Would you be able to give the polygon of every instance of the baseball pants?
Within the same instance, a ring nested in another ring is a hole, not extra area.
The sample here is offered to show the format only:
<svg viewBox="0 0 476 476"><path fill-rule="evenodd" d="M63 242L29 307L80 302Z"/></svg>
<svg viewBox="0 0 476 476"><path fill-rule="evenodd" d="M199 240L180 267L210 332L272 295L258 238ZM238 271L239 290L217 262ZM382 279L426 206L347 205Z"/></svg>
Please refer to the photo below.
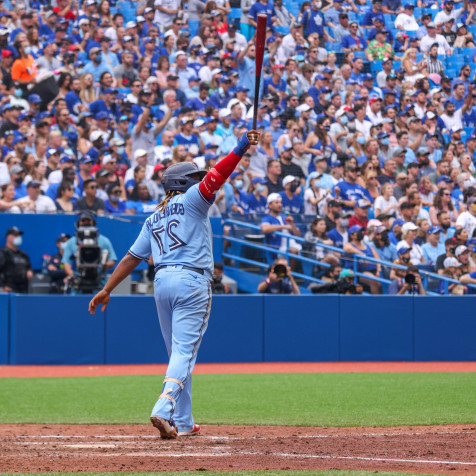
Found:
<svg viewBox="0 0 476 476"><path fill-rule="evenodd" d="M207 327L211 304L211 288L209 279L204 275L188 270L183 270L181 266L169 266L156 272L154 283L154 294L157 307L160 326L169 357L169 362L166 377L175 380L164 382L161 395L168 396L159 398L152 411L152 416L158 416L167 420L173 419L179 431L187 431L192 429L194 424L192 413L192 373L201 341Z"/></svg>

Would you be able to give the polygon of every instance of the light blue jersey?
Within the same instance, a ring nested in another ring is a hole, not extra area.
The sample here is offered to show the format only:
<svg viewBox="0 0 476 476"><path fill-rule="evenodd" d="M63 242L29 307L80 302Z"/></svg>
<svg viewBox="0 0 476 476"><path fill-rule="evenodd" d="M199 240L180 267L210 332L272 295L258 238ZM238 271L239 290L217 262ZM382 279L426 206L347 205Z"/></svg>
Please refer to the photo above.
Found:
<svg viewBox="0 0 476 476"><path fill-rule="evenodd" d="M177 195L170 199L164 211L156 211L146 219L140 234L128 252L133 256L147 261L152 254L154 266L165 265L171 266L176 265L188 266L205 270L211 278L213 271L212 242L211 224L207 215L212 202L205 199L199 190L199 183L189 189L186 193Z"/></svg>

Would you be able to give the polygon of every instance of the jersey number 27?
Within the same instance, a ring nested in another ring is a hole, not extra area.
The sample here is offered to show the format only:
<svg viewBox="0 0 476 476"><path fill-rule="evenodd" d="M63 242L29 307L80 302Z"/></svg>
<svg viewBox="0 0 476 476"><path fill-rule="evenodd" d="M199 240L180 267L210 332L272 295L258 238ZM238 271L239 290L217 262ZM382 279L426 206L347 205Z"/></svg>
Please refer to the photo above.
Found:
<svg viewBox="0 0 476 476"><path fill-rule="evenodd" d="M156 241L160 251L160 254L164 254L168 252L165 251L164 244L160 235L166 231L168 236L170 237L171 243L168 251L172 251L178 248L187 245L175 234L171 231L181 223L177 220L172 220L166 225L166 230L164 226L152 230L152 233Z"/></svg>

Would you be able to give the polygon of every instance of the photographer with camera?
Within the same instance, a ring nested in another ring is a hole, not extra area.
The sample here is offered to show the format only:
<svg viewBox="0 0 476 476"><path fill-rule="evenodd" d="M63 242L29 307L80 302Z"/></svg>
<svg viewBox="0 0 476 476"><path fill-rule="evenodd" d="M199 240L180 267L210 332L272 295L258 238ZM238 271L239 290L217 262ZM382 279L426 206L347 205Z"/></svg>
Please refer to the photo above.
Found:
<svg viewBox="0 0 476 476"><path fill-rule="evenodd" d="M93 214L89 211L82 211L76 223L76 231L75 235L67 241L64 247L64 251L62 261L64 265L64 270L73 284L73 292L87 294L101 288L105 283L105 272L115 266L117 257L113 247L109 239L99 233L96 227L96 221Z"/></svg>
<svg viewBox="0 0 476 476"><path fill-rule="evenodd" d="M291 270L285 258L279 258L269 267L267 279L259 284L257 291L258 293L273 294L288 294L299 295L300 293L299 288L291 274Z"/></svg>
<svg viewBox="0 0 476 476"><path fill-rule="evenodd" d="M214 268L211 285L213 295L214 294L231 294L232 292L228 284L222 282L223 278L223 264L219 262L214 262Z"/></svg>
<svg viewBox="0 0 476 476"><path fill-rule="evenodd" d="M426 292L422 284L418 268L411 263L410 256L411 248L407 247L401 247L398 251L398 259L394 261L394 263L402 266L407 266L407 270L401 269L392 269L390 273L390 278L392 281L389 286L388 294L393 295L411 294L426 295Z"/></svg>

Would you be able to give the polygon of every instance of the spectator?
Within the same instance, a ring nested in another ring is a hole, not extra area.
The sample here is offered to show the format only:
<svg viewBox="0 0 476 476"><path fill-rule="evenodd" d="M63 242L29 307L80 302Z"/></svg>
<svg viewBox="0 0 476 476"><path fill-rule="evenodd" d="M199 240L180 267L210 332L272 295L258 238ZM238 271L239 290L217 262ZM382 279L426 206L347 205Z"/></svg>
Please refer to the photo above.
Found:
<svg viewBox="0 0 476 476"><path fill-rule="evenodd" d="M97 184L94 179L89 179L84 182L83 187L84 192L84 196L80 198L77 202L77 207L80 211L84 210L88 210L96 214L103 214L105 211L105 204L103 200L97 197L96 198Z"/></svg>
<svg viewBox="0 0 476 476"><path fill-rule="evenodd" d="M410 265L404 273L405 273L403 277L399 276L398 279L392 281L389 287L389 294L395 295L426 295L426 292L423 286L419 272L418 268L416 266Z"/></svg>
<svg viewBox="0 0 476 476"><path fill-rule="evenodd" d="M349 227L356 225L360 227L365 230L367 228L368 220L367 216L369 211L370 204L367 200L363 199L359 199L356 203L354 207L354 214L349 220Z"/></svg>
<svg viewBox="0 0 476 476"><path fill-rule="evenodd" d="M282 252L289 250L290 253L298 254L302 246L292 238L288 239L273 234L277 231L289 235L300 236L300 230L295 226L293 217L290 215L286 216L282 214L282 199L280 195L276 193L270 193L267 198L267 202L269 213L262 218L261 223L261 230L265 235L266 243L270 246L277 248Z"/></svg>
<svg viewBox="0 0 476 476"><path fill-rule="evenodd" d="M0 199L0 212L5 213L21 213L22 209L32 206L28 197L20 199L14 199L15 193L15 189L13 185L8 183L1 186L2 196Z"/></svg>
<svg viewBox="0 0 476 476"><path fill-rule="evenodd" d="M411 222L406 222L402 227L402 237L401 241L397 245L397 251L402 247L411 249L410 256L412 264L417 265L424 264L426 263L423 252L420 246L414 242L417 235L418 228L415 224Z"/></svg>
<svg viewBox="0 0 476 476"><path fill-rule="evenodd" d="M462 212L459 216L457 214L456 225L457 229L461 228L465 229L470 237L473 237L473 234L476 227L476 197L470 197L467 202L467 211ZM440 196L448 193L448 191L444 191L440 194L441 190L437 193L441 195ZM453 218L450 213L450 219L453 225L454 221ZM452 202L448 202L448 207L452 206Z"/></svg>
<svg viewBox="0 0 476 476"><path fill-rule="evenodd" d="M318 215L311 224L310 230L306 232L304 238L306 242L303 247L302 254L332 266L337 266L339 263L339 255L329 250L323 248L318 245L321 244L333 246L333 241L328 237L326 227L326 222L324 218Z"/></svg>
<svg viewBox="0 0 476 476"><path fill-rule="evenodd" d="M22 198L18 200L25 213L56 213L57 208L53 200L47 196L41 194L41 184L35 180L31 180L26 187L27 187L27 196Z"/></svg>
<svg viewBox="0 0 476 476"><path fill-rule="evenodd" d="M374 248L368 245L363 242L364 236L364 228L358 225L354 225L348 229L349 241L343 248L346 253L359 255L378 260L380 259L378 254ZM371 277L376 277L380 275L381 270L381 266L365 260L358 259L358 271ZM379 282L371 279L361 278L360 282L368 288L372 294L381 294L381 287Z"/></svg>
<svg viewBox="0 0 476 476"><path fill-rule="evenodd" d="M231 294L232 292L229 285L227 283L223 283L223 264L219 262L214 262L214 269L212 278L212 282L211 286L213 294Z"/></svg>
<svg viewBox="0 0 476 476"><path fill-rule="evenodd" d="M49 294L64 294L66 287L67 275L64 269L64 265L62 262L65 243L71 238L69 234L61 233L56 240L57 253L53 255L43 255L43 273L48 275L50 278L50 287Z"/></svg>
<svg viewBox="0 0 476 476"><path fill-rule="evenodd" d="M428 241L421 246L425 260L428 265L436 266L437 259L440 255L444 254L445 250L444 245L440 241L440 228L437 226L433 226L428 229L427 233L427 237Z"/></svg>
<svg viewBox="0 0 476 476"><path fill-rule="evenodd" d="M0 286L4 292L24 293L28 293L28 283L34 276L29 258L27 254L18 248L23 244L22 234L24 233L15 226L8 229L6 233L6 243L4 247L0 249Z"/></svg>
<svg viewBox="0 0 476 476"><path fill-rule="evenodd" d="M355 282L355 275L353 271L349 269L341 269L340 273L334 280L321 285L313 284L310 287L312 293L317 294L321 293L323 294L330 293L350 295L362 294L364 288L359 284Z"/></svg>
<svg viewBox="0 0 476 476"><path fill-rule="evenodd" d="M299 214L303 212L303 202L301 197L301 193L298 178L291 175L285 176L282 182L284 190L278 194L282 197L283 211L288 213Z"/></svg>
<svg viewBox="0 0 476 476"><path fill-rule="evenodd" d="M267 279L258 285L258 293L273 294L290 294L299 295L300 293L299 289L292 275L291 270L285 258L279 258L274 261L274 263L269 267Z"/></svg>
<svg viewBox="0 0 476 476"><path fill-rule="evenodd" d="M451 194L449 190L443 188L438 191L433 200L433 204L430 208L429 213L431 221L433 225L438 225L438 221L437 214L443 212L447 212L450 218L451 225L453 226L457 225L457 221L459 216L458 212L456 208L453 204L451 198ZM462 215L467 214L459 221L460 225L466 221L470 222L469 216L473 216L468 212L463 212ZM471 235L473 228L469 228L467 232ZM474 219L475 225L476 227L476 219Z"/></svg>
<svg viewBox="0 0 476 476"><path fill-rule="evenodd" d="M441 273L442 276L458 281L459 281L462 273L460 272L461 264L456 258L449 257L444 260L443 264L444 268ZM466 288L460 284L454 283L448 283L444 281L440 281L439 290L440 294L447 294L460 295L465 294Z"/></svg>

